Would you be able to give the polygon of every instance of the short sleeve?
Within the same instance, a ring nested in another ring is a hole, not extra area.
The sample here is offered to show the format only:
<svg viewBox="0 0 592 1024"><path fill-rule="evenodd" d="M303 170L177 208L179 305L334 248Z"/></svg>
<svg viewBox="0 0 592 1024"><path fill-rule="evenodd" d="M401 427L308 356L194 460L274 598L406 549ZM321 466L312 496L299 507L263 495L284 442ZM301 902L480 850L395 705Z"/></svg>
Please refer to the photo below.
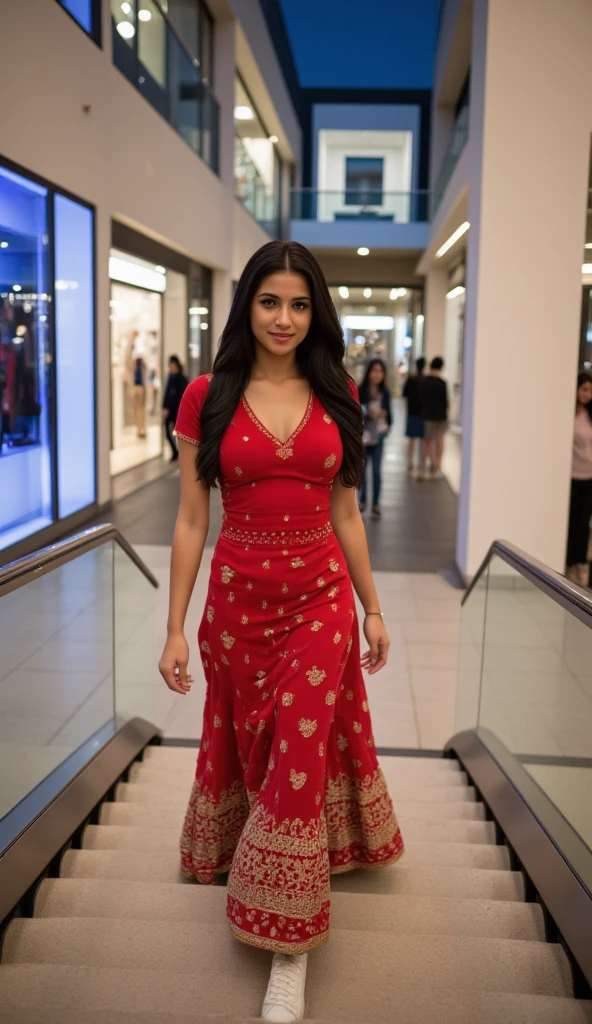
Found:
<svg viewBox="0 0 592 1024"><path fill-rule="evenodd" d="M207 395L211 374L204 374L192 381L185 390L182 397L175 425L174 435L179 438L197 446L201 438L200 414Z"/></svg>

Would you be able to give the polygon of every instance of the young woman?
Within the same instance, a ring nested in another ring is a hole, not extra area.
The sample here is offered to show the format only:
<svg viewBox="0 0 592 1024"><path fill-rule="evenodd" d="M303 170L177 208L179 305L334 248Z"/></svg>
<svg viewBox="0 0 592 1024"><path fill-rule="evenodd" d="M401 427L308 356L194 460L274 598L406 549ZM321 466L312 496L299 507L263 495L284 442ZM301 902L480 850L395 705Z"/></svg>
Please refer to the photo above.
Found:
<svg viewBox="0 0 592 1024"><path fill-rule="evenodd" d="M403 843L375 752L362 669L373 675L386 664L389 644L371 574L363 524L356 505L355 490L363 462L362 417L354 384L345 371L342 331L319 265L305 248L294 242L269 242L250 259L241 277L211 373L198 378L185 391L175 429L180 446L181 500L172 549L168 638L159 668L169 688L182 695L191 689L184 621L208 531L210 489L220 483L224 507L223 525L212 559L206 605L197 636L207 688L197 772L181 839L182 871L203 883L213 883L217 875L229 871L227 913L231 933L242 941L276 953L262 1015L271 1022L302 1019L307 952L328 939L330 873L390 864L402 853ZM364 608L364 632L369 648L361 657L352 583Z"/></svg>
<svg viewBox="0 0 592 1024"><path fill-rule="evenodd" d="M590 583L590 572L587 554L590 534L590 524L592 517L592 374L583 372L578 375L575 423L574 430L571 490L567 555L567 577L580 585L587 587Z"/></svg>
<svg viewBox="0 0 592 1024"><path fill-rule="evenodd" d="M369 362L359 389L359 398L364 416L364 426L363 439L365 454L365 459L362 475L360 493L360 512L364 511L366 506L367 484L367 467L372 465L372 504L371 513L373 518L379 518L381 513L379 503L381 484L381 465L384 440L392 425L391 396L386 384L386 366L380 358L372 358Z"/></svg>
<svg viewBox="0 0 592 1024"><path fill-rule="evenodd" d="M162 415L168 441L172 450L171 461L178 461L178 449L174 436L174 429L182 397L188 385L188 381L183 372L182 364L177 356L173 355L169 359L168 367L169 371L163 401Z"/></svg>

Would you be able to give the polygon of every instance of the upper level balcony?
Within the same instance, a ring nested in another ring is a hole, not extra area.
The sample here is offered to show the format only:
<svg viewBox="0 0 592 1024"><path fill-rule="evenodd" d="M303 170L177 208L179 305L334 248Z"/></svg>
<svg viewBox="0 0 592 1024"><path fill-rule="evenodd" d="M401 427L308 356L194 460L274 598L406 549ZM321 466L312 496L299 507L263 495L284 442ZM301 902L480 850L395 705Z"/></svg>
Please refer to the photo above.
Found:
<svg viewBox="0 0 592 1024"><path fill-rule="evenodd" d="M291 194L291 238L309 247L336 248L357 248L361 246L390 249L422 249L428 243L429 193L425 191L405 192L386 192L378 190L362 190L320 191L312 189L294 189Z"/></svg>

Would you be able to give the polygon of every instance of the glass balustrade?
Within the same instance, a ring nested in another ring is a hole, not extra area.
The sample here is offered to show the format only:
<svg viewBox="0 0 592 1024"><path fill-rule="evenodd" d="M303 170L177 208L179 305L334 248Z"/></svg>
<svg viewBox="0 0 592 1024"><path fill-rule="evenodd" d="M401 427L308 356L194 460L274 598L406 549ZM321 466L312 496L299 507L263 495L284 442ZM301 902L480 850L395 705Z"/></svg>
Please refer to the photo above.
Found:
<svg viewBox="0 0 592 1024"><path fill-rule="evenodd" d="M456 120L450 140L442 161L433 189L431 215L432 219L436 213L442 198L458 162L463 152L469 137L469 106L465 105L461 109Z"/></svg>
<svg viewBox="0 0 592 1024"><path fill-rule="evenodd" d="M385 192L374 190L357 191L350 189L338 191L319 191L311 189L296 189L291 191L291 218L297 220L312 220L322 222L356 222L360 221L387 222L402 224L427 221L429 209L429 193L420 191L412 192Z"/></svg>

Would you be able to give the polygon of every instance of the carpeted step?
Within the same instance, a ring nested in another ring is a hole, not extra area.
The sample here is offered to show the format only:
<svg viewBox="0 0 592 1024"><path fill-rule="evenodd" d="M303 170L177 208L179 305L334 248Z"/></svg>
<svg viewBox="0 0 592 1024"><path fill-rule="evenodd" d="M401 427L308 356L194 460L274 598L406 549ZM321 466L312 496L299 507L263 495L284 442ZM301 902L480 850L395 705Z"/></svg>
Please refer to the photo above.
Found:
<svg viewBox="0 0 592 1024"><path fill-rule="evenodd" d="M429 842L408 842L406 846L405 863L437 864L452 866L469 866L483 868L510 869L510 860L507 848L495 845ZM86 827L82 839L82 848L92 850L135 850L155 852L167 852L174 856L178 855L180 835L178 829L128 827L99 825Z"/></svg>
<svg viewBox="0 0 592 1024"><path fill-rule="evenodd" d="M398 804L397 811L406 841L461 842L496 844L495 824L490 821L453 820L437 821L415 817L411 808L408 816L402 815ZM135 827L170 828L180 831L183 824L185 808L174 808L152 807L148 804L121 802L119 803L104 803L101 808L99 818L100 824Z"/></svg>
<svg viewBox="0 0 592 1024"><path fill-rule="evenodd" d="M472 899L359 894L334 892L331 898L331 933L340 928L385 931L397 931L401 933L471 935L518 939L544 940L545 935L542 909L538 904ZM154 883L91 879L44 879L39 888L35 904L35 917L105 918L155 921L222 922L225 916L227 890L221 886L193 886L181 888L173 883Z"/></svg>
<svg viewBox="0 0 592 1024"><path fill-rule="evenodd" d="M474 794L467 799L456 800L440 799L433 789L425 790L407 791L403 794L393 794L396 814L401 818L413 811L413 816L434 819L458 818L468 820L484 820L485 812L484 805L475 801ZM148 804L156 808L164 808L184 810L189 797L189 790L171 792L165 788L161 789L142 784L131 784L121 783L116 787L115 800L119 802ZM461 795L469 793L468 789L461 788Z"/></svg>
<svg viewBox="0 0 592 1024"><path fill-rule="evenodd" d="M476 789L471 786L454 786L446 787L423 785L421 781L415 783L402 778L396 785L389 785L389 791L395 804L401 801L457 803L476 802ZM127 793L135 794L143 801L167 802L171 800L186 800L191 790L191 783L182 782L177 785L169 783L166 777L148 784L144 783L119 783L115 791L115 800L128 799ZM131 799L136 798L132 794Z"/></svg>
<svg viewBox="0 0 592 1024"><path fill-rule="evenodd" d="M337 891L353 891L415 895L428 895L507 900L522 900L524 895L522 876L519 872L478 868L407 865L402 861L378 871L359 871L332 875L331 886ZM131 850L69 850L63 855L60 874L64 878L89 878L116 879L124 881L188 882L180 873L178 858L172 854Z"/></svg>
<svg viewBox="0 0 592 1024"><path fill-rule="evenodd" d="M142 764L157 763L159 767L175 769L189 767L190 771L195 766L198 754L198 747L150 746L145 748ZM456 758L412 756L379 755L379 762L383 768L392 764L400 765L402 769L411 773L427 769L434 771L451 772L461 772L461 765Z"/></svg>
<svg viewBox="0 0 592 1024"><path fill-rule="evenodd" d="M476 937L421 935L381 932L379 944L373 931L339 929L312 957L308 984L311 1016L335 1015L334 1006L320 990L344 991L364 969L372 990L396 992L399 985L457 986L474 990L517 992L568 997L573 992L568 960L559 944ZM261 951L234 940L225 925L159 921L157 927L149 921L98 919L17 919L8 926L4 941L2 962L170 971L193 973L198 963L203 979L209 971L224 975L229 988L235 976L261 977ZM322 1010L314 1005L318 999L324 1004Z"/></svg>
<svg viewBox="0 0 592 1024"><path fill-rule="evenodd" d="M259 1016L269 970L269 958L261 955L261 978L234 976L230 982L221 975L202 976L196 971L186 974L161 971L100 969L34 965L7 966L0 969L0 1001L3 1013L3 1024L27 1024L202 1024L202 1018L209 1013L237 1014L237 1005L242 1008L241 1024ZM361 984L366 967L358 965L342 985L327 984L327 976L320 978L311 955L307 991L307 1021L317 1024L392 1024L395 1006L397 1024L540 1024L592 1024L592 1011L589 1003L558 997L468 990L452 985L441 988L425 983L415 987L406 983L389 983L382 989ZM325 1004L333 1007L329 1015L319 1013ZM231 1024L227 1017L218 1023ZM311 993L311 979L315 990Z"/></svg>

